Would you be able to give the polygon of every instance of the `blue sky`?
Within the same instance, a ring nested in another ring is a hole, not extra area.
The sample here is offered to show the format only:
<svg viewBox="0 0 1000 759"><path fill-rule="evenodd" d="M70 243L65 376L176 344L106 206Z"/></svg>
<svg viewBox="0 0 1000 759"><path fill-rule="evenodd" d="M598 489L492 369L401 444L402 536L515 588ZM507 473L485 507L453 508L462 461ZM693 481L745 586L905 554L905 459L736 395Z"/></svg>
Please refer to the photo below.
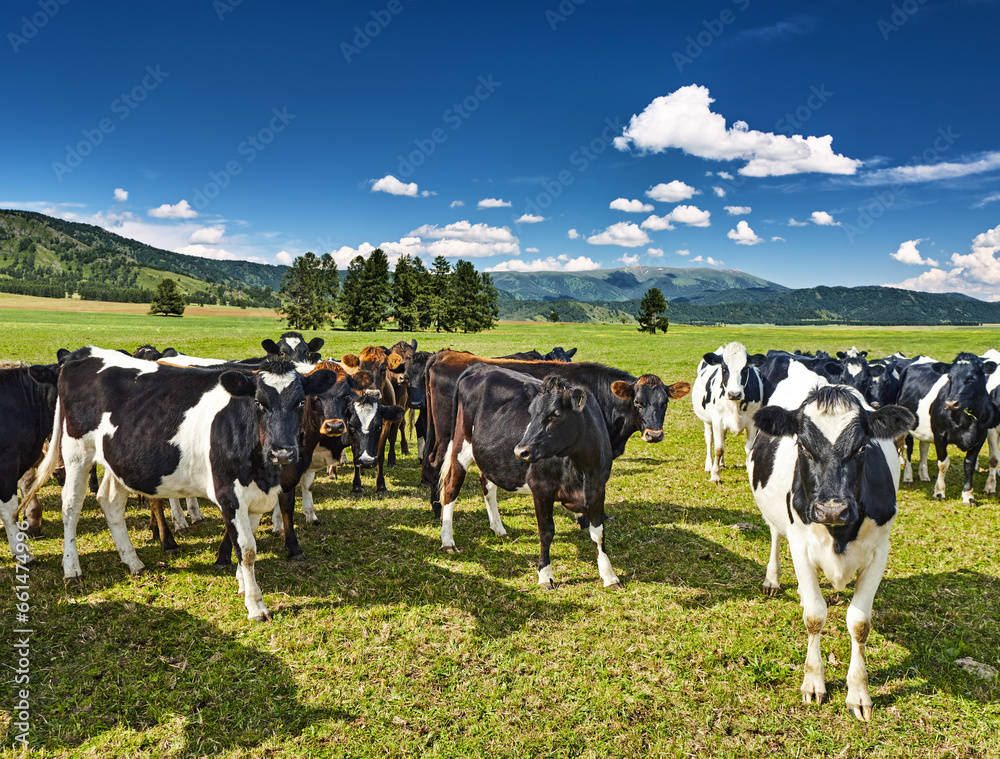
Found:
<svg viewBox="0 0 1000 759"><path fill-rule="evenodd" d="M595 0L482 3L385 0L328 4L234 0L86 4L78 0L10 0L0 13L3 118L0 122L0 206L30 209L92 223L161 247L198 255L286 263L308 250L334 254L341 264L380 245L394 258L402 253L470 259L479 269L516 270L614 268L630 264L735 268L790 286L890 284L1000 298L1000 65L996 44L1000 5L996 0L801 3L736 0L696 3Z"/></svg>

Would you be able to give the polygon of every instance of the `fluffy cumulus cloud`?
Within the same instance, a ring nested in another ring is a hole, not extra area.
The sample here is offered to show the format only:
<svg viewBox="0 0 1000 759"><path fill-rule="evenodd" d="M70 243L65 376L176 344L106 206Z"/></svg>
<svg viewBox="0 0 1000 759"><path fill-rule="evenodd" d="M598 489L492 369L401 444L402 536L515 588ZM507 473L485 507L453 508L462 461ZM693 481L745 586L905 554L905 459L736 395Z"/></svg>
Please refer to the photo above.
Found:
<svg viewBox="0 0 1000 759"><path fill-rule="evenodd" d="M824 211L814 211L810 217L810 221L817 225L824 226L841 226L841 222L836 221L832 215Z"/></svg>
<svg viewBox="0 0 1000 759"><path fill-rule="evenodd" d="M726 193L725 189L719 186L712 186L713 193L717 196L715 197L721 198L725 197Z"/></svg>
<svg viewBox="0 0 1000 759"><path fill-rule="evenodd" d="M278 252L275 256L275 263L282 265L290 265L293 261L293 256L288 252L283 250Z"/></svg>
<svg viewBox="0 0 1000 759"><path fill-rule="evenodd" d="M228 250L215 246L200 244L191 244L177 248L176 252L189 255L218 260L238 260L238 256Z"/></svg>
<svg viewBox="0 0 1000 759"><path fill-rule="evenodd" d="M626 266L633 266L638 264L640 260L639 254L629 255L631 254L624 254L619 258L615 260L622 263Z"/></svg>
<svg viewBox="0 0 1000 759"><path fill-rule="evenodd" d="M955 162L940 162L932 164L905 166L871 171L859 177L852 183L862 185L911 184L961 178L967 176L985 173L1000 169L1000 150L971 156Z"/></svg>
<svg viewBox="0 0 1000 759"><path fill-rule="evenodd" d="M931 292L960 292L991 301L1000 301L1000 260L996 257L1000 250L1000 225L976 236L972 242L970 254L953 253L950 258L951 268L947 269L930 263L932 259L923 259L932 268L916 277L897 283L886 283L887 286Z"/></svg>
<svg viewBox="0 0 1000 759"><path fill-rule="evenodd" d="M389 194L410 197L416 197L420 194L417 183L413 182L406 184L392 175L386 175L380 179L374 180L371 188L371 192L383 192ZM424 195L430 194L425 192Z"/></svg>
<svg viewBox="0 0 1000 759"><path fill-rule="evenodd" d="M740 215L746 215L751 213L751 207L747 206L725 206L724 209L729 213L727 214L736 216Z"/></svg>
<svg viewBox="0 0 1000 759"><path fill-rule="evenodd" d="M642 222L641 227L652 231L669 230L674 229L676 223L697 227L710 227L710 212L691 205L678 205L671 212L663 216L652 215Z"/></svg>
<svg viewBox="0 0 1000 759"><path fill-rule="evenodd" d="M515 223L520 224L533 224L543 222L547 218L542 216L526 213L517 219Z"/></svg>
<svg viewBox="0 0 1000 759"><path fill-rule="evenodd" d="M211 227L203 227L195 230L189 238L189 243L194 243L217 244L221 242L225 234L226 229L222 226L213 226Z"/></svg>
<svg viewBox="0 0 1000 759"><path fill-rule="evenodd" d="M128 200L129 195L128 191L127 191L122 188L115 188L113 194L114 200L118 202L124 202Z"/></svg>
<svg viewBox="0 0 1000 759"><path fill-rule="evenodd" d="M808 226L808 222L801 222L796 220L792 217L787 221L788 226L793 227L801 227Z"/></svg>
<svg viewBox="0 0 1000 759"><path fill-rule="evenodd" d="M575 228L568 230L567 235L568 239L580 239L581 235Z"/></svg>
<svg viewBox="0 0 1000 759"><path fill-rule="evenodd" d="M663 249L651 247L647 249L647 253L650 257L661 258L664 254Z"/></svg>
<svg viewBox="0 0 1000 759"><path fill-rule="evenodd" d="M484 198L477 203L477 208L481 209L494 208L502 208L511 206L511 202L496 198Z"/></svg>
<svg viewBox="0 0 1000 759"><path fill-rule="evenodd" d="M460 200L456 200L451 202L449 207L453 209L460 207L462 207L465 205L464 201Z"/></svg>
<svg viewBox="0 0 1000 759"><path fill-rule="evenodd" d="M617 198L610 203L610 209L631 213L648 213L654 210L654 206L650 204L646 204L637 199Z"/></svg>
<svg viewBox="0 0 1000 759"><path fill-rule="evenodd" d="M918 239L906 241L901 244L896 252L890 254L891 258L905 264L912 265L939 266L938 261L930 258L925 258L921 256L918 250L917 245L923 241L920 237Z"/></svg>
<svg viewBox="0 0 1000 759"><path fill-rule="evenodd" d="M166 204L148 210L148 215L155 218L164 219L187 219L196 218L198 214L190 205L187 200L183 199L174 205Z"/></svg>
<svg viewBox="0 0 1000 759"><path fill-rule="evenodd" d="M474 224L464 220L440 227L436 225L422 225L397 241L386 241L379 245L393 264L402 255L418 256L429 261L439 255L449 258L480 258L499 255L506 256L520 256L519 239L506 227L493 227L483 223ZM376 246L366 242L355 248L344 246L332 252L333 258L341 268L345 266L358 255L367 258Z"/></svg>
<svg viewBox="0 0 1000 759"><path fill-rule="evenodd" d="M689 256L691 253L691 251L686 249L678 249L675 253L675 254L683 256Z"/></svg>
<svg viewBox="0 0 1000 759"><path fill-rule="evenodd" d="M586 238L588 243L594 245L615 245L632 248L649 244L651 240L647 234L635 224L630 222L620 222L609 226L604 231Z"/></svg>
<svg viewBox="0 0 1000 759"><path fill-rule="evenodd" d="M734 240L737 244L744 245L754 245L763 242L763 239L756 234L745 220L738 221L737 228L727 231L727 238Z"/></svg>
<svg viewBox="0 0 1000 759"><path fill-rule="evenodd" d="M539 253L540 251L538 248L534 247L530 247L525 249L525 252L530 253Z"/></svg>
<svg viewBox="0 0 1000 759"><path fill-rule="evenodd" d="M722 266L724 262L716 260L710 256L706 257L701 257L703 256L699 255L690 260L693 262L704 263L714 266Z"/></svg>
<svg viewBox="0 0 1000 759"><path fill-rule="evenodd" d="M738 170L741 175L758 177L779 176L811 172L847 175L854 175L863 162L832 152L832 136L789 136L750 129L746 122L736 121L731 127L727 127L725 118L711 110L712 99L707 88L699 85L689 85L652 101L642 113L633 116L623 134L614 140L614 146L620 150L636 149L643 152L658 153L671 148L681 149L688 154L711 160L741 160L747 162Z"/></svg>
<svg viewBox="0 0 1000 759"><path fill-rule="evenodd" d="M669 203L673 203L688 199L697 194L701 194L694 187L690 186L679 180L674 180L668 183L660 183L647 190L645 194L654 201Z"/></svg>
<svg viewBox="0 0 1000 759"><path fill-rule="evenodd" d="M506 261L485 270L489 272L528 272L551 271L587 271L600 268L600 264L587 257L583 256L572 258L566 254L562 254L557 257L550 257L528 261L514 259Z"/></svg>

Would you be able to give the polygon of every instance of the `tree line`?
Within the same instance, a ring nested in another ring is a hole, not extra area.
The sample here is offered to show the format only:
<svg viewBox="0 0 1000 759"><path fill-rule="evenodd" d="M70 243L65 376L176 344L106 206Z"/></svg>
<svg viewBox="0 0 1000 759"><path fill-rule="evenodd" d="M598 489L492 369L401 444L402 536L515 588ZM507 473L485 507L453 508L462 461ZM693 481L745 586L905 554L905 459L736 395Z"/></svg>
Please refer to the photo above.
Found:
<svg viewBox="0 0 1000 759"><path fill-rule="evenodd" d="M341 281L337 265L330 254L319 256L309 252L297 258L284 275L280 291L284 303L275 311L284 316L290 329L319 329L339 319L347 330L373 332L390 320L401 331L426 330L476 332L495 327L499 316L499 294L489 273L479 273L470 262L458 260L453 268L445 256L437 256L429 270L420 258L406 254L400 257L391 273L387 256L381 248L374 250L367 259L359 255L350 262Z"/></svg>

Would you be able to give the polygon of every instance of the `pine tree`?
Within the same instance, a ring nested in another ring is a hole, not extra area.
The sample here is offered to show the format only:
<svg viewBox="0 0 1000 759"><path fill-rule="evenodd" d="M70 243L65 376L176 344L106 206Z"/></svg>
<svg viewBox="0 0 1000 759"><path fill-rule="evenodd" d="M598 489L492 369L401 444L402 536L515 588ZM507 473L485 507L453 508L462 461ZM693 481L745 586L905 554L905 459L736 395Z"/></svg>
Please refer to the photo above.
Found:
<svg viewBox="0 0 1000 759"><path fill-rule="evenodd" d="M476 301L477 305L477 331L494 328L499 318L499 294L489 273L484 272L479 275L479 290Z"/></svg>
<svg viewBox="0 0 1000 759"><path fill-rule="evenodd" d="M184 298L175 281L170 278L165 278L159 284L154 294L150 305L149 314L157 314L182 316L186 306Z"/></svg>
<svg viewBox="0 0 1000 759"><path fill-rule="evenodd" d="M283 276L280 293L284 298L284 302L276 311L286 317L287 325L293 329L318 329L324 326L334 309L339 288L339 273L335 262L328 253L319 258L313 252L308 252L296 259Z"/></svg>
<svg viewBox="0 0 1000 759"><path fill-rule="evenodd" d="M429 313L428 293L426 291L426 270L420 260L405 254L397 261L393 276L391 295L391 315L401 331L416 331Z"/></svg>
<svg viewBox="0 0 1000 759"><path fill-rule="evenodd" d="M667 308L665 299L661 291L654 286L646 292L641 300L639 312L636 317L639 324L638 331L655 334L658 327L665 333L669 325L669 320L664 314Z"/></svg>
<svg viewBox="0 0 1000 759"><path fill-rule="evenodd" d="M359 331L361 314L360 305L364 284L365 259L359 255L350 262L344 279L339 301L340 314L346 328L351 331Z"/></svg>
<svg viewBox="0 0 1000 759"><path fill-rule="evenodd" d="M445 257L439 255L433 260L434 268L430 273L431 281L431 292L433 319L438 332L444 330L449 332L454 330L454 304L450 300L449 295L452 272L450 264Z"/></svg>

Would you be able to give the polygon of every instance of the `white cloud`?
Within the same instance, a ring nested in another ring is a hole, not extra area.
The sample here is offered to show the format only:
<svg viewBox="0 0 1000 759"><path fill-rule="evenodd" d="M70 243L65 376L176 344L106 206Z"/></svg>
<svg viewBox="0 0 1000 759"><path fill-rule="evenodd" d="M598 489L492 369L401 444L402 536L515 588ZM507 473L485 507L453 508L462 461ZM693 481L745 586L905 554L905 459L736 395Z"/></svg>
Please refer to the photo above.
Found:
<svg viewBox="0 0 1000 759"><path fill-rule="evenodd" d="M902 263L912 265L920 265L937 267L939 265L938 261L930 258L923 258L918 251L917 246L922 241L922 237L917 239L906 241L901 244L896 252L890 254L890 257Z"/></svg>
<svg viewBox="0 0 1000 759"><path fill-rule="evenodd" d="M722 266L724 262L715 260L710 256L703 258L700 254L694 258L690 260L693 262L700 262L706 263L710 265L717 266Z"/></svg>
<svg viewBox="0 0 1000 759"><path fill-rule="evenodd" d="M678 249L675 253L682 256L687 256L691 254L691 251L686 249Z"/></svg>
<svg viewBox="0 0 1000 759"><path fill-rule="evenodd" d="M640 256L637 254L632 255L624 254L619 258L615 261L619 261L628 266L633 266L638 264L640 260Z"/></svg>
<svg viewBox="0 0 1000 759"><path fill-rule="evenodd" d="M898 167L873 171L859 177L851 183L860 185L909 184L959 178L1000 169L1000 150L976 155L960 161Z"/></svg>
<svg viewBox="0 0 1000 759"><path fill-rule="evenodd" d="M403 254L420 257L429 261L439 255L449 258L480 258L498 255L511 256L520 256L519 239L506 227L492 227L484 223L473 224L466 220L440 227L433 225L424 225L412 231L397 241L386 241L377 246L384 251L392 265ZM331 253L340 268L345 266L359 254L366 259L376 247L367 241L355 248L344 246Z"/></svg>
<svg viewBox="0 0 1000 759"><path fill-rule="evenodd" d="M750 246L763 242L763 239L756 235L745 220L738 221L736 229L729 230L727 234L728 238L734 240L737 244Z"/></svg>
<svg viewBox="0 0 1000 759"><path fill-rule="evenodd" d="M570 239L577 239L581 237L580 233L575 229L569 229L566 236Z"/></svg>
<svg viewBox="0 0 1000 759"><path fill-rule="evenodd" d="M275 263L283 265L290 265L293 261L293 256L288 252L283 250L278 252L275 256Z"/></svg>
<svg viewBox="0 0 1000 759"><path fill-rule="evenodd" d="M632 213L648 213L654 211L654 206L650 204L646 204L636 198L631 200L623 198L617 198L610 203L609 209Z"/></svg>
<svg viewBox="0 0 1000 759"><path fill-rule="evenodd" d="M673 222L698 227L710 227L710 212L691 205L678 205L671 212L664 216L652 215L642 222L641 228L655 231L664 230L671 230L675 228Z"/></svg>
<svg viewBox="0 0 1000 759"><path fill-rule="evenodd" d="M863 163L832 152L832 136L813 137L789 136L753 130L743 121L737 121L727 129L725 117L710 110L712 100L706 87L692 84L653 100L642 113L633 116L623 134L614 140L615 147L622 151L634 147L640 151L658 153L673 147L692 155L712 160L744 160L748 162L738 171L742 175L755 177L778 176L810 172L853 175Z"/></svg>
<svg viewBox="0 0 1000 759"><path fill-rule="evenodd" d="M772 236L771 241L774 242L782 242L786 241L785 238L778 236Z"/></svg>
<svg viewBox="0 0 1000 759"><path fill-rule="evenodd" d="M454 209L455 208L462 207L465 205L464 201L460 200L455 200L450 203L450 208Z"/></svg>
<svg viewBox="0 0 1000 759"><path fill-rule="evenodd" d="M530 247L525 249L525 252L530 253L538 253L540 252L538 248L534 247Z"/></svg>
<svg viewBox="0 0 1000 759"><path fill-rule="evenodd" d="M491 272L505 272L509 271L522 272L555 271L586 271L600 268L600 264L585 256L571 258L564 254L557 258L549 257L532 261L524 261L515 259L502 262L484 271Z"/></svg>
<svg viewBox="0 0 1000 759"><path fill-rule="evenodd" d="M952 253L950 260L953 268L946 270L936 266L916 277L897 283L888 283L884 286L896 287L931 292L959 292L991 301L1000 301L1000 261L996 256L1000 249L1000 224L998 226L976 236L971 245L971 253L967 254Z"/></svg>
<svg viewBox="0 0 1000 759"><path fill-rule="evenodd" d="M127 191L122 188L115 188L113 194L114 200L120 202L124 202L128 200L129 195L128 191Z"/></svg>
<svg viewBox="0 0 1000 759"><path fill-rule="evenodd" d="M823 211L816 211L811 214L810 219L814 224L822 226L842 226L841 222L836 221L830 213Z"/></svg>
<svg viewBox="0 0 1000 759"><path fill-rule="evenodd" d="M732 180L734 175L726 171L720 171L715 174L723 179Z"/></svg>
<svg viewBox="0 0 1000 759"><path fill-rule="evenodd" d="M801 227L808 226L808 222L801 222L797 221L793 218L789 218L788 222L788 226L793 227Z"/></svg>
<svg viewBox="0 0 1000 759"><path fill-rule="evenodd" d="M224 226L213 226L211 227L204 227L197 229L189 236L189 243L196 243L217 244L222 240L226 230Z"/></svg>
<svg viewBox="0 0 1000 759"><path fill-rule="evenodd" d="M975 208L980 208L992 202L1000 200L1000 193L995 193L985 197L973 206Z"/></svg>
<svg viewBox="0 0 1000 759"><path fill-rule="evenodd" d="M651 247L647 249L647 255L658 258L664 255L663 249Z"/></svg>
<svg viewBox="0 0 1000 759"><path fill-rule="evenodd" d="M620 222L610 226L602 232L587 238L587 243L595 245L618 245L624 247L637 247L649 244L651 241L647 234L635 224L630 222Z"/></svg>
<svg viewBox="0 0 1000 759"><path fill-rule="evenodd" d="M155 218L166 219L183 219L196 218L198 214L190 205L187 200L183 199L174 205L163 204L159 207L147 210L148 215Z"/></svg>
<svg viewBox="0 0 1000 759"><path fill-rule="evenodd" d="M542 222L546 220L546 217L525 213L514 222L518 224L533 224Z"/></svg>
<svg viewBox="0 0 1000 759"><path fill-rule="evenodd" d="M511 207L511 202L496 198L484 198L478 202L477 207L478 209Z"/></svg>
<svg viewBox="0 0 1000 759"><path fill-rule="evenodd" d="M725 206L724 209L731 215L745 215L751 213L751 207L747 206Z"/></svg>
<svg viewBox="0 0 1000 759"><path fill-rule="evenodd" d="M238 260L237 256L229 251L221 248L200 244L192 244L178 248L175 252L183 254L218 260Z"/></svg>
<svg viewBox="0 0 1000 759"><path fill-rule="evenodd" d="M412 197L416 197L419 195L417 182L405 183L391 175L387 175L379 179L374 181L371 188L371 192L383 192L394 195Z"/></svg>
<svg viewBox="0 0 1000 759"><path fill-rule="evenodd" d="M492 227L485 223L479 223L473 224L467 220L463 220L440 227L436 225L423 225L408 233L407 237L426 237L434 239L455 239L465 241L484 243L517 243L518 239L508 227Z"/></svg>
<svg viewBox="0 0 1000 759"><path fill-rule="evenodd" d="M652 199L659 202L673 203L688 199L697 194L701 194L696 189L678 180L674 180L668 183L660 183L647 190L645 194Z"/></svg>
<svg viewBox="0 0 1000 759"><path fill-rule="evenodd" d="M725 197L726 193L725 189L719 186L713 186L712 189L717 198L721 198Z"/></svg>

